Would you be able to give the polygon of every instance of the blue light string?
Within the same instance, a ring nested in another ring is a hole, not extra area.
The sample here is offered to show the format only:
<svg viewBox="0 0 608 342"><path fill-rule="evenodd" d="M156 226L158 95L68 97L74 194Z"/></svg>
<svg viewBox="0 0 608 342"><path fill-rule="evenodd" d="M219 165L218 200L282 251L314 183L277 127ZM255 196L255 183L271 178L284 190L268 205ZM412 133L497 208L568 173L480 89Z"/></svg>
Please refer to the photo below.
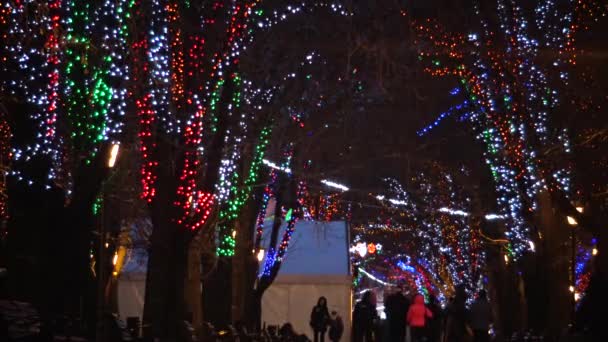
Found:
<svg viewBox="0 0 608 342"><path fill-rule="evenodd" d="M397 262L397 266L404 271L409 272L414 274L418 274L417 273L416 269L412 266L411 265L407 265L402 261L401 260Z"/></svg>
<svg viewBox="0 0 608 342"><path fill-rule="evenodd" d="M580 282L581 278L580 278L583 273L584 273L585 267L589 261L592 257L592 256L591 252L587 249L583 248L579 248L578 255L577 255L575 268L576 284L578 286Z"/></svg>
<svg viewBox="0 0 608 342"><path fill-rule="evenodd" d="M275 259L276 254L276 250L274 248L270 248L268 251L264 267L264 269L261 276L265 276L267 277L271 275L271 271L274 265L276 258Z"/></svg>
<svg viewBox="0 0 608 342"><path fill-rule="evenodd" d="M451 115L461 110L469 105L468 99L464 101L464 102L458 105L450 107L448 110L440 114L434 122L421 129L417 131L417 136L423 136L425 135L440 124L442 120ZM458 121L465 121L468 117L467 113L466 113L460 117Z"/></svg>
<svg viewBox="0 0 608 342"><path fill-rule="evenodd" d="M459 94L461 92L461 88L460 87L456 87L454 88L450 91L450 95L454 96L455 95Z"/></svg>

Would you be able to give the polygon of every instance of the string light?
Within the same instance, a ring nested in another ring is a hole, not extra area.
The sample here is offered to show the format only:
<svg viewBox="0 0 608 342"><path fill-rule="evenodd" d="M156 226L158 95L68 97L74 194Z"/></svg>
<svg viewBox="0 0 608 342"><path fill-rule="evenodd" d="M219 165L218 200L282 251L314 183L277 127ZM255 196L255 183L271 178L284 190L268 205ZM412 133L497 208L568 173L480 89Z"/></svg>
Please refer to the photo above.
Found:
<svg viewBox="0 0 608 342"><path fill-rule="evenodd" d="M286 167L283 167L279 166L273 162L265 159L263 159L263 164L273 169L284 172L288 174L289 174L292 172L290 168Z"/></svg>
<svg viewBox="0 0 608 342"><path fill-rule="evenodd" d="M233 256L236 243L233 236L228 236L229 228L234 220L238 217L239 212L249 198L254 185L259 177L261 164L269 142L272 129L272 124L263 128L259 136L258 142L255 148L254 153L247 177L242 186L238 189L234 183L231 190L232 197L225 207L220 213L220 222L218 233L220 242L217 253L218 255L229 256ZM265 215L266 208L268 201L265 197L263 200L263 215ZM263 226L263 217L261 224Z"/></svg>
<svg viewBox="0 0 608 342"><path fill-rule="evenodd" d="M450 108L446 111L440 114L434 122L421 129L417 131L418 136L423 136L430 132L433 129L439 125L445 118L450 116L456 113L468 108L469 103L466 99L462 104L457 105ZM460 88L455 88L458 89Z"/></svg>
<svg viewBox="0 0 608 342"><path fill-rule="evenodd" d="M566 166L552 170L539 156L538 149L558 143L564 147L565 154L570 151L568 135L565 130L550 130L548 123L551 114L559 104L558 91L550 85L549 79L558 79L568 83L566 67L575 63L573 45L573 33L577 28L581 13L586 6L583 2L574 2L568 6L557 6L552 2L540 2L532 13L528 13L516 2L508 6L501 0L496 6L499 27L494 31L480 9L479 3L475 1L474 12L481 25L481 32L472 32L467 35L447 33L437 24L429 20L423 23L415 22L413 26L417 33L419 42L432 42L422 47L419 57L429 74L440 77L457 77L470 105L470 113L466 116L477 137L486 147L485 158L495 181L501 215L509 222L506 237L511 241L513 257L517 259L529 248L528 242L529 228L524 218L525 213L536 210L537 193L543 189L549 188L548 177L555 178L557 184L568 194L570 187L570 171ZM536 64L541 46L557 50L551 68ZM530 14L534 20L527 20ZM506 44L496 44L500 40Z"/></svg>
<svg viewBox="0 0 608 342"><path fill-rule="evenodd" d="M412 185L416 187L418 193L425 205L424 207L415 206L409 198L413 197L394 179L386 179L391 198L397 198L406 204L392 205L397 211L406 210L409 224L418 227L412 233L422 247L417 253L421 256L417 262L435 279L440 279L446 288L452 288L458 284L464 284L468 293L473 294L477 288L482 272L482 268L485 257L477 231L471 226L473 222L467 219L468 211L448 209L452 207L465 207L470 205L470 200L454 183L451 176L435 166L434 176L423 173L413 179Z"/></svg>
<svg viewBox="0 0 608 342"><path fill-rule="evenodd" d="M323 185L324 183L326 186L340 190L344 192L349 190L350 189L346 186L342 184L337 183L332 181L326 180L322 180L320 181Z"/></svg>
<svg viewBox="0 0 608 342"><path fill-rule="evenodd" d="M449 208L443 207L438 209L438 211L443 213L447 213L451 215L458 216L462 216L466 217L470 214L466 212L461 210L454 210Z"/></svg>
<svg viewBox="0 0 608 342"><path fill-rule="evenodd" d="M19 71L9 79L3 79L3 88L8 89L13 95L22 96L33 111L27 115L36 123L36 141L23 147L14 147L12 155L15 162L10 175L16 176L18 180L26 180L26 176L21 173L19 166L29 162L39 154L50 159L51 163L46 179L40 181L47 187L58 175L62 160L61 155L62 145L57 133L57 126L61 73L61 63L63 56L60 39L57 35L61 25L62 1L57 0L44 3L31 0L13 3L5 3L10 9L9 30L5 44L10 59ZM33 184L34 180L27 180L28 184ZM8 60L5 66L9 65Z"/></svg>

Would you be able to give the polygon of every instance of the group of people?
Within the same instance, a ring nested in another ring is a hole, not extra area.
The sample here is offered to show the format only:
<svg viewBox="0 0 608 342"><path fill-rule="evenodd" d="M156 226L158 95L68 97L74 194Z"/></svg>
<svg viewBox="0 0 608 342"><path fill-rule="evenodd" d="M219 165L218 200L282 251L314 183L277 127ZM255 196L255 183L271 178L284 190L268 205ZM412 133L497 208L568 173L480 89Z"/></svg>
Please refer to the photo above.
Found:
<svg viewBox="0 0 608 342"><path fill-rule="evenodd" d="M310 325L313 331L314 337L314 342L324 342L326 332L329 330L328 336L330 341L337 342L342 338L344 327L343 321L336 311L332 311L330 316L327 304L327 299L324 297L320 297L311 312Z"/></svg>
<svg viewBox="0 0 608 342"><path fill-rule="evenodd" d="M430 296L427 304L422 294L406 296L402 288L398 288L385 299L386 322L388 326L386 333L382 337L376 306L376 299L372 291L365 292L361 301L356 304L353 316L353 342L404 342L406 337L406 326L410 327L411 342L459 342L467 340L472 337L474 342L485 342L490 341L488 331L490 327L492 314L485 290L480 291L469 309L466 305L467 297L464 288L459 287L445 310L441 309L434 297Z"/></svg>

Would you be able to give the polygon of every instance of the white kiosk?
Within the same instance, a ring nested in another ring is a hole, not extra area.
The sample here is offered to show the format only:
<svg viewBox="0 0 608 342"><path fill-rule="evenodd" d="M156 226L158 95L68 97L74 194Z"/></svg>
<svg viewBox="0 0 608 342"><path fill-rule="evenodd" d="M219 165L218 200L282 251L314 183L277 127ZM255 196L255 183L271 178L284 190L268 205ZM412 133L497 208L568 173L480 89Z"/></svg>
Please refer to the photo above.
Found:
<svg viewBox="0 0 608 342"><path fill-rule="evenodd" d="M262 322L268 325L281 325L288 322L292 324L296 333L303 333L312 339L312 331L309 325L311 311L320 296L327 297L329 311L337 311L344 321L344 334L341 341L350 341L352 302L352 277L350 273L349 244L348 224L344 221L321 222L309 221L299 221L292 236L289 247L278 275L274 282L265 292L262 299ZM266 244L270 233L269 223L265 230L264 236ZM283 226L281 233L285 230Z"/></svg>

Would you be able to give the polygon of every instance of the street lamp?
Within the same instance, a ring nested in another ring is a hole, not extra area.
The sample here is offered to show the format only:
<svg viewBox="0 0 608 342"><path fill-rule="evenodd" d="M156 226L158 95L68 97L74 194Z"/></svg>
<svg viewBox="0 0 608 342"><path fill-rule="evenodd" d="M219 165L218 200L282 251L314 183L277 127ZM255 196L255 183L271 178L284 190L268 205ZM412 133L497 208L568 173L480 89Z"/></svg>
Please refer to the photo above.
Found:
<svg viewBox="0 0 608 342"><path fill-rule="evenodd" d="M262 262L263 261L265 252L264 249L260 249L258 252L257 256L257 260L260 262Z"/></svg>
<svg viewBox="0 0 608 342"><path fill-rule="evenodd" d="M107 164L109 168L113 168L115 165L117 157L119 150L119 144L113 144L111 149L109 158L108 159L108 164Z"/></svg>
<svg viewBox="0 0 608 342"><path fill-rule="evenodd" d="M535 252L535 245L533 241L529 240L528 242L530 250L533 252Z"/></svg>
<svg viewBox="0 0 608 342"><path fill-rule="evenodd" d="M98 315L96 341L103 341L105 336L104 316L106 300L105 294L106 276L105 278L106 268L106 250L110 245L106 242L105 219L105 212L103 202L100 211L99 234L99 252L98 250L99 259L98 270L99 268L98 280L97 317ZM120 145L116 143L112 145L107 162L107 168L114 168L117 158ZM118 259L116 251L112 259L112 263L115 267ZM103 197L104 185L102 185L101 193ZM117 272L113 272L113 276L117 276Z"/></svg>
<svg viewBox="0 0 608 342"><path fill-rule="evenodd" d="M573 228L571 231L571 276L570 274L572 284L576 284L576 238L575 231ZM576 312L577 292L576 294L574 285L569 286L569 291L573 294L572 299L572 309L571 318L573 323ZM567 215L567 221L570 226L575 227L579 225L577 221L574 217ZM574 207L578 213L582 214L585 209L581 206Z"/></svg>

